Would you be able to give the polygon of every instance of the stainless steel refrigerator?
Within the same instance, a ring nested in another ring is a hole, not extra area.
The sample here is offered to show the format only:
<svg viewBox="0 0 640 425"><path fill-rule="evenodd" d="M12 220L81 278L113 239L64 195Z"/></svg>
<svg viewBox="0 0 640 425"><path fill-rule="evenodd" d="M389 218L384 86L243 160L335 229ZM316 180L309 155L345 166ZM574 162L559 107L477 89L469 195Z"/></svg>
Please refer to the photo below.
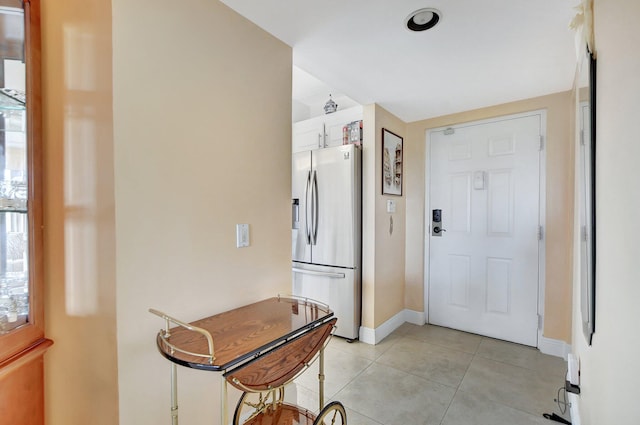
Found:
<svg viewBox="0 0 640 425"><path fill-rule="evenodd" d="M293 294L327 303L338 319L335 334L348 339L358 339L361 316L361 149L353 144L296 153L293 155L292 170L292 258Z"/></svg>

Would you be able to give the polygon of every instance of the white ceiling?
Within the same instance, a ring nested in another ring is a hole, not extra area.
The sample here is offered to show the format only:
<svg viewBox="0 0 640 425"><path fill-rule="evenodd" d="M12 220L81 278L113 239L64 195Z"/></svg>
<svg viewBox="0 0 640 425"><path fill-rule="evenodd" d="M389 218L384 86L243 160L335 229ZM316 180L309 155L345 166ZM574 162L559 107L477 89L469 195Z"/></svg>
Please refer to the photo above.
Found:
<svg viewBox="0 0 640 425"><path fill-rule="evenodd" d="M576 59L573 33L568 26L576 11L577 0L294 0L220 0L227 5L292 47L295 66L306 72L294 71L293 101L316 109L328 100L329 89L342 110L340 97L361 104L376 103L407 122L568 90L572 88ZM424 7L437 8L442 14L440 23L431 30L415 33L404 28L404 21L411 12Z"/></svg>

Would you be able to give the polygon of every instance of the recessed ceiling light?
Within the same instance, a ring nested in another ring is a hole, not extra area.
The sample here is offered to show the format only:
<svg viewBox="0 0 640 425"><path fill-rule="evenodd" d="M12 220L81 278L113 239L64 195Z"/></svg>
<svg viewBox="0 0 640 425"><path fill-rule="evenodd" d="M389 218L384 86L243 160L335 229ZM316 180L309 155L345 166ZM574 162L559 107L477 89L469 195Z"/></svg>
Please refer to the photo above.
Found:
<svg viewBox="0 0 640 425"><path fill-rule="evenodd" d="M435 9L431 8L423 8L413 12L407 17L405 21L405 25L409 30L417 32L427 30L433 28L440 21L441 17L441 12Z"/></svg>

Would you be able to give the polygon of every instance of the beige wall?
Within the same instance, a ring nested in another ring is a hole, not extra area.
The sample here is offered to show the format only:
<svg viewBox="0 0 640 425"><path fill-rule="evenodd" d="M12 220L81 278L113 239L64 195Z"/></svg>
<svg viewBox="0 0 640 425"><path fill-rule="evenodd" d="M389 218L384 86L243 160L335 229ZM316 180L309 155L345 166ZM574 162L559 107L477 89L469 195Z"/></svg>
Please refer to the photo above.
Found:
<svg viewBox="0 0 640 425"><path fill-rule="evenodd" d="M121 425L166 423L169 410L169 363L157 353L153 337L164 322L146 311L151 306L188 321L278 294L290 292L291 92L292 49L217 1L113 0L114 135L115 169L119 408ZM215 423L218 419L219 375L180 368L181 422L192 424ZM235 224L249 223L251 247L236 249Z"/></svg>
<svg viewBox="0 0 640 425"><path fill-rule="evenodd" d="M163 323L146 311L154 306L188 320L275 294L290 292L290 251L289 230L291 86L291 49L217 2L121 1L70 1L58 4L43 2L43 36L45 143L46 333L56 342L46 357L47 424L149 424L169 421L169 363L155 351L154 336ZM181 422L197 424L217 421L218 382L212 374L181 370ZM235 249L235 223L250 223L251 247Z"/></svg>
<svg viewBox="0 0 640 425"><path fill-rule="evenodd" d="M385 128L401 137L405 137L406 127L405 123L378 105L372 104L364 107L363 112L364 137L363 148L363 283L362 326L371 329L375 329L404 309L404 298L405 216L405 193L403 188L403 196L382 195L382 129ZM390 214L386 212L386 200L394 200L396 204L396 213ZM393 231L391 232L391 218L393 222Z"/></svg>
<svg viewBox="0 0 640 425"><path fill-rule="evenodd" d="M588 347L582 334L580 308L574 309L573 348L580 362L581 393L580 398L581 424L586 425L614 424L633 425L640 423L640 405L637 400L637 379L640 374L640 340L638 331L640 290L640 269L637 262L640 257L640 202L638 168L640 149L637 126L640 109L638 98L640 91L640 55L628 47L640 44L640 32L636 22L640 12L640 2L620 0L595 0L594 7L597 60L596 203L596 233L597 239L595 332L592 346ZM574 299L578 300L580 278L576 275Z"/></svg>
<svg viewBox="0 0 640 425"><path fill-rule="evenodd" d="M375 138L376 156L375 163L376 167L375 180L375 233L376 237L375 246L375 284L376 288L375 307L375 327L379 326L405 308L404 289L405 238L406 232L405 219L406 215L405 208L406 190L403 186L403 196L382 195L382 129L384 128L404 138L406 137L406 124L380 106L376 104L375 115ZM396 213L387 213L386 200L393 200L396 204Z"/></svg>
<svg viewBox="0 0 640 425"><path fill-rule="evenodd" d="M376 115L376 104L363 106L363 143L362 166L362 293L362 317L361 326L371 329L375 329L375 304L376 290L375 286L376 236L375 230L376 212L376 202L378 194L376 182L377 165L376 160L376 145L375 141L376 127L375 119Z"/></svg>
<svg viewBox="0 0 640 425"><path fill-rule="evenodd" d="M407 210L406 227L411 230L406 236L406 286L405 290L406 308L424 312L424 240L426 149L426 130L432 128L505 115L541 109L547 109L546 172L546 255L544 329L543 333L545 337L571 342L571 299L573 214L573 157L570 119L572 109L571 92L566 92L415 122L407 124L407 137L405 141L405 170L407 194L406 199Z"/></svg>
<svg viewBox="0 0 640 425"><path fill-rule="evenodd" d="M63 2L42 1L43 82L45 221L45 301L46 333L55 343L46 355L46 423L52 425L99 424L110 425L117 421L118 401L116 349L115 254L113 179L113 138L111 48L111 0L70 0Z"/></svg>

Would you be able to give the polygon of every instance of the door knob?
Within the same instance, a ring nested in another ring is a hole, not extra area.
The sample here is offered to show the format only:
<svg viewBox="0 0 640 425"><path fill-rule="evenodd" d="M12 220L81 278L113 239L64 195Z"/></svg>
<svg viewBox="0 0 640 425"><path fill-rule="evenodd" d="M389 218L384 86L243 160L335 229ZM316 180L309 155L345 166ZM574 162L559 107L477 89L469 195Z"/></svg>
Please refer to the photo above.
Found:
<svg viewBox="0 0 640 425"><path fill-rule="evenodd" d="M437 226L434 226L433 231L434 233L438 234L442 232L445 232L446 230L447 229L443 229Z"/></svg>

